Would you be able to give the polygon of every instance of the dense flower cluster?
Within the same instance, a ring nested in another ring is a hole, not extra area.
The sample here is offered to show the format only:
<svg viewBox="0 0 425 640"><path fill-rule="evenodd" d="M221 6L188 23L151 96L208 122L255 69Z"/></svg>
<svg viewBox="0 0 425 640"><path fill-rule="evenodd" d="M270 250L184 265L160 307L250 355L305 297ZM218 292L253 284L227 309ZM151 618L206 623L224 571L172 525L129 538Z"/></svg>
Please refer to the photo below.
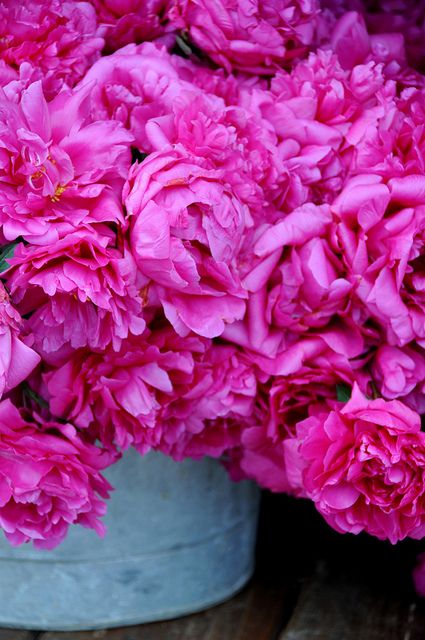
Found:
<svg viewBox="0 0 425 640"><path fill-rule="evenodd" d="M425 34L423 5L409 0L97 0L70 2L32 0L24 4L5 0L0 3L0 525L13 545L32 540L39 548L58 545L73 522L104 532L100 520L110 488L100 473L132 445L143 455L153 449L175 458L211 456L221 459L234 479L251 478L264 487L310 499L329 524L339 532L366 532L389 541L425 537L425 437L420 424L425 411ZM423 592L424 558L414 573L418 589Z"/></svg>

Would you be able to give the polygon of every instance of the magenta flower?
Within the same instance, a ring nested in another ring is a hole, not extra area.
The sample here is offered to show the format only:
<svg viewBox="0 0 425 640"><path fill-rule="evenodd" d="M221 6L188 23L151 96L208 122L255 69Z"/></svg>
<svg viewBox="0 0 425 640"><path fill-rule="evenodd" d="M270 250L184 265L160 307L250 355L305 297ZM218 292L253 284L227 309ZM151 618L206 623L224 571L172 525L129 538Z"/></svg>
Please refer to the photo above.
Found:
<svg viewBox="0 0 425 640"><path fill-rule="evenodd" d="M55 241L62 233L70 231L84 223L113 222L122 221L123 217L120 200L121 190L130 165L130 143L133 137L116 122L91 122L89 115L88 90L60 94L53 102L46 103L40 83L36 82L23 91L20 97L8 98L3 94L0 98L0 137L3 149L0 170L1 191L0 196L0 222L5 239L12 240L21 235L25 240L39 244Z"/></svg>
<svg viewBox="0 0 425 640"><path fill-rule="evenodd" d="M146 124L150 119L171 113L174 101L184 91L194 93L194 86L181 78L173 57L162 47L149 43L145 43L138 46L131 44L109 56L101 58L90 68L81 84L83 87L90 86L91 111L94 118L107 121L116 120L122 123L134 136L137 147L144 152L154 151L146 130Z"/></svg>
<svg viewBox="0 0 425 640"><path fill-rule="evenodd" d="M153 153L143 163L133 165L124 190L124 199L131 226L131 247L139 269L155 286L155 294L163 305L165 315L179 334L184 335L191 330L206 337L214 337L222 334L225 324L243 316L246 294L239 281L236 259L245 230L253 225L248 208L238 200L225 183L223 171L209 169L203 159L192 156L179 147L168 151Z"/></svg>
<svg viewBox="0 0 425 640"><path fill-rule="evenodd" d="M276 66L304 54L313 40L318 5L315 0L173 0L169 14L171 22L175 27L187 30L192 41L213 60L228 71L239 70L255 74L274 73Z"/></svg>
<svg viewBox="0 0 425 640"><path fill-rule="evenodd" d="M0 282L0 397L6 392L12 389L26 378L37 365L40 361L40 356L21 339L20 332L22 328L23 322L20 316L10 303L9 296Z"/></svg>
<svg viewBox="0 0 425 640"><path fill-rule="evenodd" d="M99 472L111 462L110 457L95 446L83 442L72 425L43 421L37 416L27 418L15 408L9 399L0 402L0 525L12 546L33 540L35 548L53 548L63 540L72 523L95 529L99 535L104 535L105 527L98 519L106 513L106 506L103 499L107 498L111 487Z"/></svg>
<svg viewBox="0 0 425 640"><path fill-rule="evenodd" d="M252 416L251 423L244 428L241 434L241 444L238 456L238 465L244 476L253 479L261 486L273 491L302 494L302 487L293 487L287 475L292 472L292 465L286 465L285 457L296 433L296 424L310 416L332 409L337 405L337 385L352 385L357 378L363 389L367 388L368 378L360 369L362 363L354 363L333 351L322 347L308 355L308 349L304 362L298 364L298 368L288 375L274 376L265 384L259 386L256 401L256 409ZM292 363L297 363L293 351Z"/></svg>
<svg viewBox="0 0 425 640"><path fill-rule="evenodd" d="M154 150L159 152L172 145L182 145L191 155L201 158L209 168L222 169L226 180L231 186L238 199L247 204L254 217L260 220L266 217L279 190L280 182L280 171L284 171L277 152L277 137L271 124L242 106L227 106L222 99L212 94L207 94L185 88L175 98L169 113L149 120L146 126L146 132Z"/></svg>
<svg viewBox="0 0 425 640"><path fill-rule="evenodd" d="M419 596L425 597L425 553L421 553L418 557L416 566L413 572L413 579L416 591Z"/></svg>
<svg viewBox="0 0 425 640"><path fill-rule="evenodd" d="M269 325L303 333L308 328L326 326L332 317L345 311L349 303L349 295L353 286L345 277L345 267L335 254L330 242L332 216L327 205L317 207L308 203L296 209L273 225L265 225L254 246L254 253L261 257L273 256L274 252L286 248L285 252L271 272L265 284L259 276L257 285L253 272L249 277L249 286L258 298L261 294L264 301L263 315ZM254 306L253 313L258 313L258 309Z"/></svg>
<svg viewBox="0 0 425 640"><path fill-rule="evenodd" d="M229 450L240 444L241 435L254 410L254 402L257 389L257 379L264 379L263 375L256 373L252 364L246 356L229 345L217 345L213 343L206 352L195 360L192 378L175 389L174 398L168 403L164 403L159 415L162 426L162 438L156 448L178 460L188 457L199 458L206 455L214 457L219 457Z"/></svg>
<svg viewBox="0 0 425 640"><path fill-rule="evenodd" d="M164 32L165 26L162 17L165 13L169 0L90 0L96 10L106 44L107 52L113 51L129 43L137 43L156 38Z"/></svg>
<svg viewBox="0 0 425 640"><path fill-rule="evenodd" d="M425 401L423 394L425 383L425 354L421 348L405 347L401 348L389 346L384 344L378 348L373 361L372 370L373 376L383 397L387 399L399 398L414 410L422 414L425 410Z"/></svg>
<svg viewBox="0 0 425 640"><path fill-rule="evenodd" d="M350 273L349 278L357 283L356 293L368 312L384 329L389 345L401 347L416 339L421 346L425 340L425 311L423 296L422 250L424 234L425 207L421 206L401 208L396 204L401 200L414 202L414 198L420 198L421 186L417 184L413 176L394 180L390 187L384 184L377 175L357 177L349 183L334 204L334 210L341 219L338 231L342 250ZM407 185L413 181L413 195Z"/></svg>
<svg viewBox="0 0 425 640"><path fill-rule="evenodd" d="M174 397L176 385L189 384L193 376L195 358L204 353L208 345L207 340L196 337L180 338L170 331L157 331L152 334L147 330L141 338L126 340L118 352L108 349L98 353L82 350L74 352L61 366L45 375L51 410L54 415L72 421L78 428L89 429L94 438L98 437L108 449L125 449L132 445L143 454L160 441L163 428L168 427L158 421L158 412Z"/></svg>
<svg viewBox="0 0 425 640"><path fill-rule="evenodd" d="M89 2L77 2L53 0L32 0L22 3L11 0L4 0L0 7L0 58L13 68L18 69L21 63L31 63L43 81L43 86L50 97L56 94L63 86L70 87L74 86L100 54L104 41L100 34L95 11Z"/></svg>
<svg viewBox="0 0 425 640"><path fill-rule="evenodd" d="M230 424L250 415L256 390L256 381L252 367L231 347L214 347L209 340L192 335L182 339L168 328L152 332L146 331L143 337L126 341L118 354L111 350L100 353L75 352L64 364L46 374L45 381L53 415L70 420L79 428L88 430L92 438L99 438L108 449L125 449L131 445L143 454L153 447L180 459L188 456L219 455L239 441L240 426Z"/></svg>
<svg viewBox="0 0 425 640"><path fill-rule="evenodd" d="M381 539L389 539L393 544L406 537L421 538L425 535L425 434L421 431L420 416L397 400L387 401L382 399L368 400L354 384L351 400L345 405L330 412L312 416L297 424L297 436L288 449L287 465L291 466L291 477L296 487L300 483L308 497L314 501L316 507L330 525L340 532L359 533L363 530Z"/></svg>
<svg viewBox="0 0 425 640"><path fill-rule="evenodd" d="M142 304L139 295L140 279L137 275L136 266L130 252L125 246L120 249L116 247L117 237L107 226L95 230L82 228L47 246L25 246L21 244L15 250L14 258L9 260L12 266L6 274L8 287L23 313L33 313L27 324L33 332L38 349L47 357L68 343L73 349L88 345L92 348L104 348L110 344L118 351L122 340L130 334L140 335L146 326L141 313Z"/></svg>

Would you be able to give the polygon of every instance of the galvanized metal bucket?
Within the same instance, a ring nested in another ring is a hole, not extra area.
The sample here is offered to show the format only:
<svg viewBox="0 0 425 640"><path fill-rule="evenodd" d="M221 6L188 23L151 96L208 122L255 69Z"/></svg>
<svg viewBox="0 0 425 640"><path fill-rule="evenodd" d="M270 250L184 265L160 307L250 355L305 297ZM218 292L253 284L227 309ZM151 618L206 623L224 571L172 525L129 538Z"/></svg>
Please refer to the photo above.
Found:
<svg viewBox="0 0 425 640"><path fill-rule="evenodd" d="M77 630L113 627L175 617L206 608L230 597L244 585L252 574L259 497L257 488L249 482L232 483L219 463L213 460L175 462L161 454L151 453L142 458L135 451L130 451L106 474L116 489L110 501L106 523L109 529L106 537L100 540L93 531L74 526L64 543L54 551L39 552L28 546L12 549L4 539L0 539L0 627L13 627L44 630Z"/></svg>

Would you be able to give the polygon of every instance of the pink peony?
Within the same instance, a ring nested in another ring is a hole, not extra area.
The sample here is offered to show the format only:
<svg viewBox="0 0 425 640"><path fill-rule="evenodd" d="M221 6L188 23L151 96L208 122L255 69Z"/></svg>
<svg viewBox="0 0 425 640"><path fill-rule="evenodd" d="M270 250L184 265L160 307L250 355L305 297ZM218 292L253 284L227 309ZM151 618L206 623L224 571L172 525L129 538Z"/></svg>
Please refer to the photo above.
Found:
<svg viewBox="0 0 425 640"><path fill-rule="evenodd" d="M205 455L219 457L229 450L240 444L241 434L248 423L253 411L258 381L264 380L265 376L255 370L248 358L230 345L217 345L213 343L203 356L197 358L194 364L193 375L191 379L177 388L173 399L169 404L165 403L160 413L160 420L163 426L161 440L156 448L178 460L185 457L200 458Z"/></svg>
<svg viewBox="0 0 425 640"><path fill-rule="evenodd" d="M21 63L28 62L32 64L43 81L43 86L50 97L58 92L63 86L72 87L81 79L86 71L100 54L104 41L100 34L95 11L89 2L49 0L29 0L23 3L12 0L3 0L0 6L0 58L13 68L18 69Z"/></svg>
<svg viewBox="0 0 425 640"><path fill-rule="evenodd" d="M385 344L379 347L373 360L372 371L374 378L383 397L389 399L399 398L413 409L421 413L425 412L425 400L421 398L425 389L425 354L422 349L412 347L397 348Z"/></svg>
<svg viewBox="0 0 425 640"><path fill-rule="evenodd" d="M124 190L124 199L131 226L131 247L140 272L152 281L154 288L153 293L162 303L166 317L180 335L186 335L191 330L206 337L215 337L223 332L225 324L243 316L246 296L239 279L236 259L245 230L253 225L248 208L239 201L226 184L224 172L207 168L205 160L189 155L181 146L166 151L153 153L142 163L133 165Z"/></svg>
<svg viewBox="0 0 425 640"><path fill-rule="evenodd" d="M270 325L302 333L309 327L319 327L327 325L331 317L345 311L352 286L345 278L345 270L342 263L335 254L329 240L332 219L329 207L325 204L318 207L308 203L293 211L274 225L265 225L254 247L254 253L262 257L273 254L277 249L285 250L277 265L270 275L263 294L265 305L265 318ZM250 277L250 288L254 287L254 279Z"/></svg>
<svg viewBox="0 0 425 640"><path fill-rule="evenodd" d="M347 262L352 281L357 281L356 293L370 314L385 330L388 343L393 346L403 346L416 339L419 345L425 344L425 308L423 302L422 254L425 214L425 206L400 208L396 203L402 201L407 204L420 199L422 191L422 181L419 176L419 186L413 176L405 181L396 180L388 187L376 175L359 176L350 182L334 203L334 211L340 217L339 234L342 252ZM413 193L409 187L407 183L413 183Z"/></svg>
<svg viewBox="0 0 425 640"><path fill-rule="evenodd" d="M290 476L295 486L302 486L306 495L314 501L316 507L330 525L341 533L349 532L357 534L363 530L381 539L389 539L393 544L406 537L421 538L425 535L425 471L425 434L421 431L420 416L398 401L368 400L354 384L351 400L345 405L332 411L312 416L297 424L297 436L288 448L287 464L291 469Z"/></svg>
<svg viewBox="0 0 425 640"><path fill-rule="evenodd" d="M20 336L20 331L22 328L23 322L20 316L10 303L9 296L0 282L0 398L5 392L9 391L25 379L37 365L40 361L40 356L24 342Z"/></svg>
<svg viewBox="0 0 425 640"><path fill-rule="evenodd" d="M256 74L274 73L276 66L304 54L313 39L315 28L315 17L319 7L314 0L173 0L169 14L171 22L175 27L187 30L192 41L215 62L229 71L233 69Z"/></svg>
<svg viewBox="0 0 425 640"><path fill-rule="evenodd" d="M208 346L207 340L196 337L180 338L171 331L156 331L152 334L147 330L143 336L126 340L119 351L105 350L101 353L89 352L85 350L75 351L62 365L45 375L50 407L53 414L71 421L80 429L88 429L109 448L127 449L131 444L143 454L159 442L163 430L167 425L158 424L158 413L175 395L174 385L189 384L192 379L195 358L202 357Z"/></svg>
<svg viewBox="0 0 425 640"><path fill-rule="evenodd" d="M38 416L26 417L23 411L19 412L8 399L0 402L0 525L12 546L33 540L35 548L53 548L63 540L71 523L79 524L96 530L99 535L105 535L105 526L97 519L105 514L106 506L102 499L107 498L111 487L99 472L110 463L110 457L95 446L84 442L70 424L42 421Z"/></svg>
<svg viewBox="0 0 425 640"><path fill-rule="evenodd" d="M416 567L414 568L413 575L413 579L416 591L419 596L425 597L425 553L423 553L418 556L417 561Z"/></svg>
<svg viewBox="0 0 425 640"><path fill-rule="evenodd" d="M122 222L123 217L120 199L122 187L130 165L130 143L134 138L116 122L91 122L89 115L88 88L71 93L65 92L49 103L45 101L40 82L32 84L14 100L0 93L0 133L1 145L0 180L2 186L0 196L0 222L4 236L11 241L21 236L26 240L37 244L55 241L63 233L87 223Z"/></svg>
<svg viewBox="0 0 425 640"><path fill-rule="evenodd" d="M326 327L330 321L337 321L338 317L345 318L350 310L353 285L346 277L346 268L332 247L333 224L329 205L316 206L307 202L273 224L259 225L250 241L248 235L239 257L239 270L242 276L242 283L249 293L247 311L243 323L225 329L225 337L270 357L274 357L278 351L288 347L296 341L296 334L302 334L309 329ZM235 335L240 329L240 339Z"/></svg>
<svg viewBox="0 0 425 640"><path fill-rule="evenodd" d="M366 19L369 30L373 33L380 34L396 34L403 37L409 62L423 71L425 63L425 47L424 43L425 31L425 7L423 3L416 0L378 0L378 2L371 0L366 0Z"/></svg>
<svg viewBox="0 0 425 640"><path fill-rule="evenodd" d="M124 343L120 352L107 351L100 353L75 352L63 365L45 375L51 410L56 415L74 422L77 427L90 430L93 437L97 437L109 448L124 449L131 445L143 453L152 448L159 449L179 459L189 456L221 455L225 449L239 442L240 424L251 412L256 389L256 382L252 367L232 346L214 346L207 340L194 335L181 339L168 327Z"/></svg>
<svg viewBox="0 0 425 640"><path fill-rule="evenodd" d="M38 350L44 354L55 352L68 342L74 349L88 345L92 348L104 348L110 344L118 351L122 340L130 334L139 335L146 326L141 314L142 302L138 292L141 282L137 275L134 260L126 247L116 248L117 237L107 226L94 230L81 228L46 247L18 245L13 258L9 260L12 266L5 275L13 297L24 314L33 313L27 324L33 331Z"/></svg>
<svg viewBox="0 0 425 640"><path fill-rule="evenodd" d="M161 35L164 31L166 10L169 0L90 0L96 10L106 43L106 50L110 52L130 43L137 43L147 40L151 40Z"/></svg>
<svg viewBox="0 0 425 640"><path fill-rule="evenodd" d="M277 152L277 138L272 126L268 122L240 106L226 106L223 100L214 95L185 90L173 102L171 113L150 120L146 126L147 134L154 150L161 151L168 145L180 144L191 154L203 158L211 168L222 169L225 173L226 179L239 199L248 204L255 218L260 220L266 216L280 188L280 172L284 169Z"/></svg>
<svg viewBox="0 0 425 640"><path fill-rule="evenodd" d="M277 207L282 211L288 212L307 202L316 204L331 203L340 191L356 152L359 137L369 131L369 120L376 121L389 103L394 99L395 88L393 82L386 81L381 66L373 62L357 66L349 70L342 68L337 57L329 51L319 50L307 59L296 64L290 72L279 71L272 80L270 91L256 88L252 91L242 90L240 101L246 108L271 125L277 137L278 146L276 152L282 167L278 194L275 200Z"/></svg>
<svg viewBox="0 0 425 640"><path fill-rule="evenodd" d="M146 133L146 123L153 118L171 113L174 101L184 90L192 95L195 91L192 83L181 79L178 68L174 63L174 58L162 47L149 43L145 43L138 46L131 44L109 56L102 57L88 71L81 85L90 88L91 111L94 120L117 120L134 134L136 146L143 152L151 152L153 148Z"/></svg>
<svg viewBox="0 0 425 640"><path fill-rule="evenodd" d="M297 370L282 376L273 376L266 384L260 385L257 395L256 408L249 425L242 432L238 464L245 477L253 479L261 486L273 491L302 494L302 488L293 488L288 477L288 471L285 459L285 442L292 443L291 438L296 434L296 424L312 415L334 408L337 400L337 385L352 385L357 378L363 389L367 389L368 377L360 370L362 362L351 361L329 349L323 349L307 357Z"/></svg>

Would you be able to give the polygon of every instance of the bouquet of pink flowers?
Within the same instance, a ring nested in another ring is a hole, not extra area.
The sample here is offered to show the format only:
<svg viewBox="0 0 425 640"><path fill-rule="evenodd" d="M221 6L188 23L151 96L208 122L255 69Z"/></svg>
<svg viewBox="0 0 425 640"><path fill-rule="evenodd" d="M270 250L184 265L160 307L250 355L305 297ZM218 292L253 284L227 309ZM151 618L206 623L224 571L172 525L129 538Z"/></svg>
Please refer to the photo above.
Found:
<svg viewBox="0 0 425 640"><path fill-rule="evenodd" d="M425 5L411 0L68 0L4 0L0 5L0 395L0 526L13 545L31 541L39 548L54 548L74 522L104 532L101 520L111 486L100 473L132 446L142 454L154 449L177 459L211 456L221 459L234 479L251 478L267 489L310 499L329 524L339 532L366 532L394 543L406 537L425 538L425 434L420 427L425 404ZM425 558L416 573L418 588L425 592Z"/></svg>

